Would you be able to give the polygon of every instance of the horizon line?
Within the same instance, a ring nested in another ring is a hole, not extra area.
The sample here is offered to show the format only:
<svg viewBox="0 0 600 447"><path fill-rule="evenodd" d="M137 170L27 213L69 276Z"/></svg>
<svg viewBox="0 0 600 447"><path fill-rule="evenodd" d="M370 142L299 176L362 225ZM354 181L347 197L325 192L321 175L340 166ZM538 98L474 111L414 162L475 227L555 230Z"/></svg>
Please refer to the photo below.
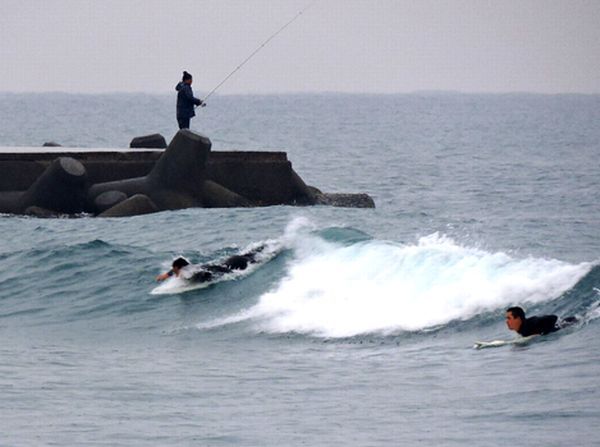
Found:
<svg viewBox="0 0 600 447"><path fill-rule="evenodd" d="M387 96L436 95L488 95L492 96L513 95L554 96L595 96L600 95L600 91L596 92L562 91L564 92L542 92L522 90L506 91L470 91L448 90L423 89L403 92L360 92L338 91L298 91L231 93L215 93L213 96L302 96L332 95L343 96ZM54 94L78 96L92 96L137 95L141 94L151 96L175 96L173 92L163 92L159 93L142 90L123 90L92 92L78 92L58 90L24 91L18 91L0 90L0 95L50 95ZM200 98L209 92L200 91L197 95Z"/></svg>

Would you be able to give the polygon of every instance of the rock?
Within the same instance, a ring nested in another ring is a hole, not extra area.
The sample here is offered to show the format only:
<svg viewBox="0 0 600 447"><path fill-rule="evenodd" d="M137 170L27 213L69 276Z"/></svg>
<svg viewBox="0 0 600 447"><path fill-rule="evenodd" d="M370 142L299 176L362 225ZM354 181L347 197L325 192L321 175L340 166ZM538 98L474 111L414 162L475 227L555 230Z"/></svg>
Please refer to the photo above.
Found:
<svg viewBox="0 0 600 447"><path fill-rule="evenodd" d="M24 210L23 214L34 217L41 218L53 218L60 217L60 213L54 211L39 207L35 206L30 206Z"/></svg>
<svg viewBox="0 0 600 447"><path fill-rule="evenodd" d="M120 191L107 191L97 196L94 201L94 205L95 209L99 214L105 211L126 200L127 200L127 195Z"/></svg>
<svg viewBox="0 0 600 447"><path fill-rule="evenodd" d="M24 211L20 203L20 200L24 192L18 191L4 191L0 193L0 213L15 214L20 214Z"/></svg>
<svg viewBox="0 0 600 447"><path fill-rule="evenodd" d="M81 163L73 158L67 157L60 157L52 162L49 166L27 191L23 195L21 199L21 206L24 209L30 206L36 206L63 213L69 214L82 212L85 199L85 189L87 176L85 168Z"/></svg>
<svg viewBox="0 0 600 447"><path fill-rule="evenodd" d="M126 217L152 213L159 211L159 210L150 198L142 194L137 194L121 202L98 215L98 217Z"/></svg>
<svg viewBox="0 0 600 447"><path fill-rule="evenodd" d="M84 166L78 161L69 157L61 157L54 160L25 192L13 192L3 193L0 197L0 212L5 212L21 214L27 209L31 207L43 208L59 214L67 214L80 213L84 211L85 193L87 174Z"/></svg>
<svg viewBox="0 0 600 447"><path fill-rule="evenodd" d="M353 194L343 193L321 193L316 195L316 204L321 205L325 205L337 207L360 208L375 208L375 204L372 198L368 194L362 193Z"/></svg>
<svg viewBox="0 0 600 447"><path fill-rule="evenodd" d="M202 195L204 199L204 207L248 207L252 205L249 200L212 181L208 180L203 183Z"/></svg>
<svg viewBox="0 0 600 447"><path fill-rule="evenodd" d="M151 148L162 149L167 148L167 144L165 139L162 135L158 134L152 134L150 135L140 136L132 139L130 143L130 148Z"/></svg>
<svg viewBox="0 0 600 447"><path fill-rule="evenodd" d="M46 142L41 146L44 147L62 147L62 145L53 141L49 141L51 142Z"/></svg>
<svg viewBox="0 0 600 447"><path fill-rule="evenodd" d="M203 206L202 197L203 184L205 179L206 162L211 148L211 141L206 137L186 129L179 131L175 136L152 170L147 176L117 181L95 184L89 189L88 202L93 203L100 194L109 191L120 191L130 197L136 194L142 194L149 197L159 210L176 209Z"/></svg>
<svg viewBox="0 0 600 447"><path fill-rule="evenodd" d="M322 193L318 189L308 186L296 172L292 170L291 182L295 193L295 205L313 205L317 203L317 195Z"/></svg>

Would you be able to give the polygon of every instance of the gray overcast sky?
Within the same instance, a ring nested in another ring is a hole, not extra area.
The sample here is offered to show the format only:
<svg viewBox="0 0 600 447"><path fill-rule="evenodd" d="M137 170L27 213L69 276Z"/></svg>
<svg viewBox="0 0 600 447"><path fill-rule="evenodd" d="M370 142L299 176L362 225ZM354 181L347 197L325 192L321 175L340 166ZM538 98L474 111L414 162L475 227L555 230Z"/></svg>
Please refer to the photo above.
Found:
<svg viewBox="0 0 600 447"><path fill-rule="evenodd" d="M445 0L318 0L304 14L266 46L219 90L219 94L335 91L340 92L408 92L422 90L454 90L468 92L501 92L524 91L550 93L567 92L600 93L600 0ZM209 91L266 39L309 3L305 0L0 0L0 91L131 92L171 93L184 68L193 74L195 91Z"/></svg>

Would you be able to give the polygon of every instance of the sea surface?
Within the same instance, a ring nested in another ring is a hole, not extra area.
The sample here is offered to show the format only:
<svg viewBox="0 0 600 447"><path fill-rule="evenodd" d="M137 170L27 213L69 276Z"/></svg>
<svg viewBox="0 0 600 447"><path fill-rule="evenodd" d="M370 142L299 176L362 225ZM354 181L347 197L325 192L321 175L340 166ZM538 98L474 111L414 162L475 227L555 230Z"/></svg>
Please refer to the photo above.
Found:
<svg viewBox="0 0 600 447"><path fill-rule="evenodd" d="M483 446L599 446L600 437L600 95L567 95L418 93L407 95L335 95L214 96L192 121L192 129L211 138L214 150L284 150L305 182L328 192L366 192L375 199L376 209L280 206L249 209L188 209L120 219L42 219L0 215L0 445L5 446ZM127 147L132 137L158 132L170 140L176 132L174 91L172 95L0 94L0 146L40 146L48 140L75 147ZM273 247L270 255L252 269L206 288L182 291L167 284L156 294L154 278L179 254L197 263L218 261L257 245ZM578 315L578 325L521 345L475 350L475 341L514 339L504 322L504 308L521 304L529 314Z"/></svg>

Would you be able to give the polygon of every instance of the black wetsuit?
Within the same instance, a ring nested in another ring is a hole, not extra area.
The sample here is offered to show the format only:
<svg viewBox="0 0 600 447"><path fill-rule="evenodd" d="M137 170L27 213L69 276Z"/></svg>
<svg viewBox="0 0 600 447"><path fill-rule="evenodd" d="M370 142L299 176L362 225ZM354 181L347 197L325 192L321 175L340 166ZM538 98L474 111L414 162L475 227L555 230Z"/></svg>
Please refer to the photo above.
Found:
<svg viewBox="0 0 600 447"><path fill-rule="evenodd" d="M543 335L559 330L560 328L557 324L558 317L555 315L547 315L543 316L536 316L525 319L522 324L518 332L521 336L525 337L536 334Z"/></svg>
<svg viewBox="0 0 600 447"><path fill-rule="evenodd" d="M234 255L229 257L221 264L208 264L202 265L201 269L193 274L190 280L197 282L207 282L212 280L227 273L231 273L234 270L245 270L250 263L256 263L255 254L255 251L241 255Z"/></svg>

